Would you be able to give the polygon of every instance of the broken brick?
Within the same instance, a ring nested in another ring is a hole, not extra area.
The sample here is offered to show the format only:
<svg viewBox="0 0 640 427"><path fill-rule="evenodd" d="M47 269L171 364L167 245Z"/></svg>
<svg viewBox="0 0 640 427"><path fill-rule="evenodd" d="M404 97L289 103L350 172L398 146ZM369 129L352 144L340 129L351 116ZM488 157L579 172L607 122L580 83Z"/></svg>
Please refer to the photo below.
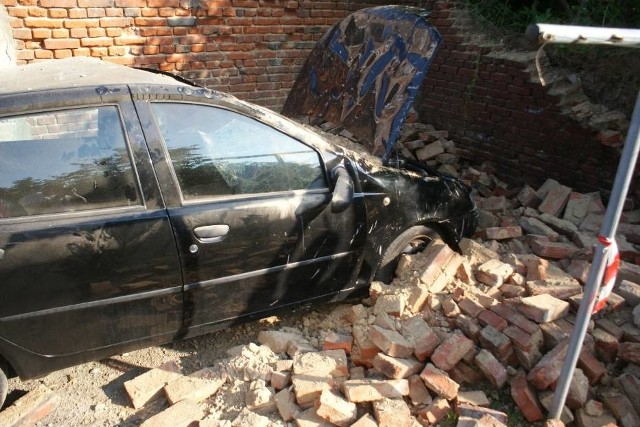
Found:
<svg viewBox="0 0 640 427"><path fill-rule="evenodd" d="M315 404L316 411L317 415L335 425L346 427L350 425L356 420L357 414L356 404L346 401L346 400L334 393L328 390L323 390Z"/></svg>
<svg viewBox="0 0 640 427"><path fill-rule="evenodd" d="M325 338L323 346L323 350L336 350L340 349L344 350L346 354L350 354L353 343L353 336L351 335L339 334L334 332L330 332Z"/></svg>
<svg viewBox="0 0 640 427"><path fill-rule="evenodd" d="M454 399L458 392L459 384L452 380L446 372L439 369L429 362L419 376L421 377L427 387L438 395L443 397L448 400Z"/></svg>
<svg viewBox="0 0 640 427"><path fill-rule="evenodd" d="M379 380L366 379L362 380L348 380L343 383L342 387L346 398L351 402L357 403L364 402L371 402L385 398L394 399L409 395L409 387L407 379L393 380Z"/></svg>
<svg viewBox="0 0 640 427"><path fill-rule="evenodd" d="M456 330L441 344L437 347L431 356L431 360L434 365L440 369L447 371L457 364L463 357L466 353L474 347L474 343L461 332L463 331Z"/></svg>
<svg viewBox="0 0 640 427"><path fill-rule="evenodd" d="M538 207L538 211L558 217L564 209L572 192L571 188L561 185L559 185L549 190Z"/></svg>
<svg viewBox="0 0 640 427"><path fill-rule="evenodd" d="M373 409L374 415L379 427L413 427L413 419L408 406L404 400L396 399L397 400L387 399L384 399L373 402Z"/></svg>
<svg viewBox="0 0 640 427"><path fill-rule="evenodd" d="M475 357L475 363L484 375L495 387L500 388L507 382L507 373L506 369L494 355L485 349L481 349Z"/></svg>
<svg viewBox="0 0 640 427"><path fill-rule="evenodd" d="M295 396L293 392L288 389L283 389L274 395L274 399L277 409L281 417L285 422L292 421L295 417L301 410L299 406L295 403Z"/></svg>
<svg viewBox="0 0 640 427"><path fill-rule="evenodd" d="M165 385L176 379L181 377L180 369L174 361L170 361L157 368L154 368L124 383L124 386L134 408L139 408L143 406L149 401L158 395Z"/></svg>
<svg viewBox="0 0 640 427"><path fill-rule="evenodd" d="M534 422L543 419L544 415L535 393L529 385L526 379L526 374L521 371L511 381L511 395L514 401L522 413L529 422Z"/></svg>
<svg viewBox="0 0 640 427"><path fill-rule="evenodd" d="M407 337L414 346L414 354L417 359L423 362L434 353L433 352L440 342L439 338L422 318L418 316L416 316L405 319L401 322L401 331L404 336Z"/></svg>
<svg viewBox="0 0 640 427"><path fill-rule="evenodd" d="M422 418L430 425L435 425L445 418L451 410L451 408L447 400L441 397L436 397L432 402L423 409L418 412L417 415Z"/></svg>
<svg viewBox="0 0 640 427"><path fill-rule="evenodd" d="M563 317L569 312L569 303L566 302L545 294L522 298L518 307L519 311L532 320L538 323L550 322Z"/></svg>
<svg viewBox="0 0 640 427"><path fill-rule="evenodd" d="M204 412L200 405L189 399L183 399L177 403L158 413L150 417L140 424L140 427L178 426L186 426L198 421L204 417Z"/></svg>
<svg viewBox="0 0 640 427"><path fill-rule="evenodd" d="M388 355L394 357L408 357L413 353L414 349L412 344L400 334L398 332L382 328L375 325L370 325L368 338L381 350Z"/></svg>
<svg viewBox="0 0 640 427"><path fill-rule="evenodd" d="M401 358L395 358L380 352L373 360L373 366L390 379L396 379L407 378L412 375L419 373L422 369L423 366L421 362L415 359Z"/></svg>
<svg viewBox="0 0 640 427"><path fill-rule="evenodd" d="M508 325L507 321L493 311L485 309L482 313L479 314L478 319L479 323L484 326L490 325L491 326L499 331L504 330Z"/></svg>

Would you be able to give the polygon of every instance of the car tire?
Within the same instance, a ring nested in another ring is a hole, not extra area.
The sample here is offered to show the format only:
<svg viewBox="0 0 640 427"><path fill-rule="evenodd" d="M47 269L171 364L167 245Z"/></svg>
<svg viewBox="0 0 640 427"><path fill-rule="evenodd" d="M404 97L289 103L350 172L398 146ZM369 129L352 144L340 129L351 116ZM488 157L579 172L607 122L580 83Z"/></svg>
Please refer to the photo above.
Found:
<svg viewBox="0 0 640 427"><path fill-rule="evenodd" d="M8 380L5 372L1 367L0 369L0 408L1 410L3 406L8 392Z"/></svg>
<svg viewBox="0 0 640 427"><path fill-rule="evenodd" d="M383 255L377 270L374 276L374 280L386 283L390 283L394 276L399 257L403 254L412 254L422 252L434 241L442 238L439 233L432 229L424 226L415 226L408 229L401 234L388 246Z"/></svg>

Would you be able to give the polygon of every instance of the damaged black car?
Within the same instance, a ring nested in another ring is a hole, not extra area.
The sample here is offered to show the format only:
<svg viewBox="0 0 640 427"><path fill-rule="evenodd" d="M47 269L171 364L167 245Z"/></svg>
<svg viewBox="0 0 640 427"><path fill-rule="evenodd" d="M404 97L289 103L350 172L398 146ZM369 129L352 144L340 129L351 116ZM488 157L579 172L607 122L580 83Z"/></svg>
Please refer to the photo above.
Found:
<svg viewBox="0 0 640 427"><path fill-rule="evenodd" d="M419 249L438 237L453 245L474 230L478 214L466 188L458 179L432 174L417 167L407 169L386 165L379 158L335 143L311 127L221 93L183 83L169 77L86 58L71 58L16 67L4 71L0 94L0 348L1 384L14 372L24 379L40 376L54 370L151 345L189 337L297 305L345 298L365 289L374 278L389 280L400 253Z"/></svg>

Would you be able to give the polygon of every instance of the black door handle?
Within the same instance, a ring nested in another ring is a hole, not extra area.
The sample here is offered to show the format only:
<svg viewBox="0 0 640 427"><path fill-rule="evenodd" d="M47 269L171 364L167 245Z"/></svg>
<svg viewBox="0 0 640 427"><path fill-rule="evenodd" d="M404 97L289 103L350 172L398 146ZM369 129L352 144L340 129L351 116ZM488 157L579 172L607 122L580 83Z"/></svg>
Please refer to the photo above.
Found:
<svg viewBox="0 0 640 427"><path fill-rule="evenodd" d="M214 225L203 226L197 227L193 230L196 237L203 243L213 243L222 241L229 231L229 226L225 224L218 224Z"/></svg>

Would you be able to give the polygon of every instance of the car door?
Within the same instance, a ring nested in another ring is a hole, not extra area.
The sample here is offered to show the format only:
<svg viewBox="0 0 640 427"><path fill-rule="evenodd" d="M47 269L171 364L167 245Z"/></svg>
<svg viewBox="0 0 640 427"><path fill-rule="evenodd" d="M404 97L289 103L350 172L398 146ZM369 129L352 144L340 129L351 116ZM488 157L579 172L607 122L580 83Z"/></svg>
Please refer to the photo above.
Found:
<svg viewBox="0 0 640 427"><path fill-rule="evenodd" d="M73 90L39 97L52 103L29 113L0 115L0 343L6 353L22 360L19 364L28 376L38 373L37 364L23 365L30 356L48 358L49 369L55 369L56 358L71 358L73 363L103 354L110 346L130 344L146 340L165 342L171 340L182 325L182 282L173 233L159 192L142 132L126 87L119 87L97 99L94 91ZM33 104L34 94L12 101L21 106Z"/></svg>
<svg viewBox="0 0 640 427"><path fill-rule="evenodd" d="M185 286L185 324L196 327L259 313L269 309L332 294L350 286L362 254L363 238L354 238L365 219L363 200L357 197L342 213L331 212L331 183L320 154L317 150L275 128L237 111L212 105L181 102L141 102L135 105L139 111L150 108L166 146L167 172L170 176L163 183L163 190L178 244ZM147 133L148 142L157 139Z"/></svg>

